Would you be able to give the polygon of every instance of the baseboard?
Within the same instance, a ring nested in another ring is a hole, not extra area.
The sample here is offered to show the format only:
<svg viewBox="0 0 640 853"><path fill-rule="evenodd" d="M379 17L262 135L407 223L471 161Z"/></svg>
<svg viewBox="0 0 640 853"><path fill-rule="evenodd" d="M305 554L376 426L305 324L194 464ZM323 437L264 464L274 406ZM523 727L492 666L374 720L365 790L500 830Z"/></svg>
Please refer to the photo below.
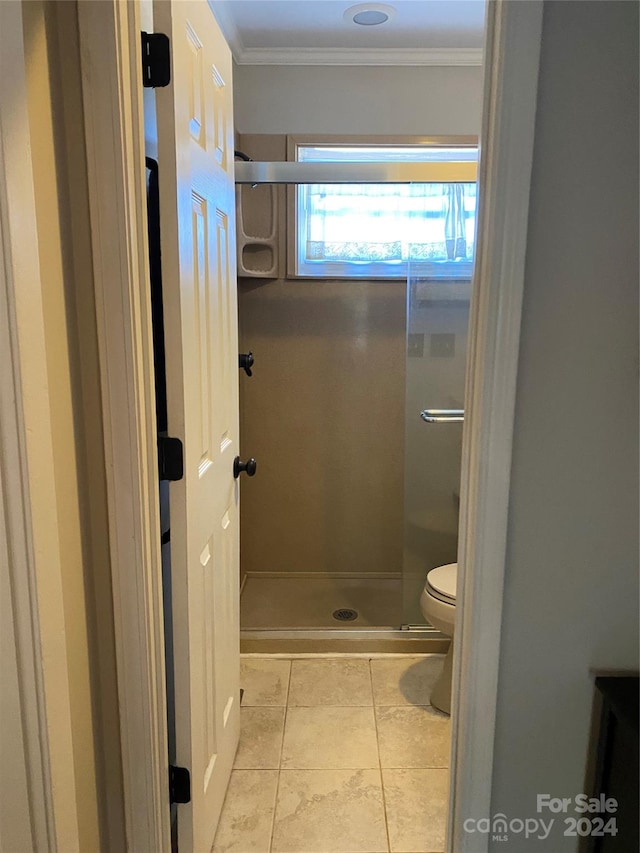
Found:
<svg viewBox="0 0 640 853"><path fill-rule="evenodd" d="M432 651L405 651L401 652L361 651L355 652L351 651L343 652L336 651L330 652L266 652L262 650L257 652L241 652L241 659L260 659L266 657L285 660L302 658L307 659L402 659L408 656L426 658L435 655L444 657L446 652Z"/></svg>
<svg viewBox="0 0 640 853"><path fill-rule="evenodd" d="M451 640L433 628L413 631L405 631L390 629L314 629L293 631L263 630L257 629L241 631L241 654L282 654L286 656L299 655L308 656L345 654L351 655L388 654L442 654L447 653Z"/></svg>

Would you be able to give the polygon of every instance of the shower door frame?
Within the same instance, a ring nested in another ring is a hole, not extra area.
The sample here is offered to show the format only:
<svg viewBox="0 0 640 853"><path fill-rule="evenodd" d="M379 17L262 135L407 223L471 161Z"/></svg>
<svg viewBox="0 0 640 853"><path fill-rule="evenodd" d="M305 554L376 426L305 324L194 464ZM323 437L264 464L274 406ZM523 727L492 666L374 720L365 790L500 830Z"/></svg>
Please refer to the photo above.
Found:
<svg viewBox="0 0 640 853"><path fill-rule="evenodd" d="M307 184L361 184L374 185L385 184L438 183L454 181L477 182L477 161L422 161L399 162L395 161L313 162L295 160L277 161L236 161L235 186L287 186L287 221L295 224L287 235L287 270L293 268L298 222L294 193L297 186ZM269 628L241 627L240 640L250 643L263 642L271 649L297 651L299 644L315 641L330 642L332 650L346 652L358 642L389 652L401 651L409 639L415 641L414 653L446 653L450 639L430 624L403 624L393 626L352 626ZM379 145L417 145L424 147L478 148L479 137L470 135L443 135L424 137L289 135L287 139L287 154L291 155L299 143L321 143ZM310 286L323 279L301 275L290 275L294 280L307 280ZM409 288L408 271L405 280Z"/></svg>
<svg viewBox="0 0 640 853"><path fill-rule="evenodd" d="M489 0L485 41L485 83L480 153L480 227L473 286L467 380L467 419L464 430L459 559L460 566L458 624L454 669L452 772L447 853L478 853L489 849L489 836L462 832L465 816L489 817L490 811L504 574L515 401L543 2L514 3L507 0ZM121 310L109 315L102 327L102 344L108 351L129 346L123 370L113 377L102 363L103 382L111 381L111 397L102 400L106 431L123 422L130 428L119 431L120 453L135 462L129 468L122 463L107 484L112 536L129 552L113 564L114 630L118 649L121 755L128 772L124 795L129 845L138 849L167 850L168 815L164 771L166 727L163 705L162 603L147 555L156 526L157 505L149 492L146 474L155 457L153 434L137 429L147 418L148 399L153 399L153 368L138 329L150 325L149 306L139 299L139 269L135 263L123 263L117 282L98 273L109 268L108 250L124 239L123 259L144 255L146 234L143 189L141 88L134 72L140 61L138 3L130 4L124 14L115 0L102 4L79 4L82 53L100 61L101 79L83 75L84 98L93 122L101 126L130 182L115 181L109 163L96 162L90 185L90 202L103 212L102 229L93 246L97 301L110 310L117 290ZM133 521L128 502L116 500L122 488L136 497ZM128 537L133 525L139 537Z"/></svg>

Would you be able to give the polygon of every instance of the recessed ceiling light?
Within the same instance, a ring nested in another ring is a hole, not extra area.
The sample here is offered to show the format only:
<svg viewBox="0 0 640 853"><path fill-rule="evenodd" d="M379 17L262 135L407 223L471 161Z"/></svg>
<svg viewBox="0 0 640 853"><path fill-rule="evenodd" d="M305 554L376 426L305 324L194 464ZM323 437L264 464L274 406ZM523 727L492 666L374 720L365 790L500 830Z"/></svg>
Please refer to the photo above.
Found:
<svg viewBox="0 0 640 853"><path fill-rule="evenodd" d="M390 17L384 12L377 10L366 10L356 13L353 17L354 23L367 26L385 23Z"/></svg>
<svg viewBox="0 0 640 853"><path fill-rule="evenodd" d="M385 23L391 19L395 12L395 7L386 4L374 3L364 3L350 7L344 12L344 20L363 26L375 26Z"/></svg>

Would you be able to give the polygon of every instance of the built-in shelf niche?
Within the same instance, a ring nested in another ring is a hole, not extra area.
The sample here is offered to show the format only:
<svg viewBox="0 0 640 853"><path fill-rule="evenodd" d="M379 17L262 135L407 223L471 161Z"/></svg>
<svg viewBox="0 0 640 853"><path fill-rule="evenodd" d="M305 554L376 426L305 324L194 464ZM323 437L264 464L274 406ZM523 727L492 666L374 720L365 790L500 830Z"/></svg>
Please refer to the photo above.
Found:
<svg viewBox="0 0 640 853"><path fill-rule="evenodd" d="M238 275L243 277L262 278L278 278L278 208L277 187L273 185L259 185L253 188L247 185L241 185L236 188Z"/></svg>
<svg viewBox="0 0 640 853"><path fill-rule="evenodd" d="M239 277L258 279L277 279L286 276L286 187L278 185L260 184L254 187L239 184L236 188L237 245L237 271ZM246 134L236 134L236 147L254 160L261 161L285 161L287 156L286 135Z"/></svg>

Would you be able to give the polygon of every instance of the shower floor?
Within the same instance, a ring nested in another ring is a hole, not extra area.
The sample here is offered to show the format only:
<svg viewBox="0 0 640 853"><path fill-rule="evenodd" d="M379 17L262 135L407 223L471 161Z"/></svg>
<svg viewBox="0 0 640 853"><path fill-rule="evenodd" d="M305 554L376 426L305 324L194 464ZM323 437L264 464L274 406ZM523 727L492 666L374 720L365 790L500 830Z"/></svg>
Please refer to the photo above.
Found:
<svg viewBox="0 0 640 853"><path fill-rule="evenodd" d="M400 578L340 578L324 576L314 577L261 577L253 575L246 578L240 603L241 629L343 628L380 627L399 627L402 622L402 588ZM347 622L335 620L333 612L340 609L351 609L358 612L357 619Z"/></svg>

